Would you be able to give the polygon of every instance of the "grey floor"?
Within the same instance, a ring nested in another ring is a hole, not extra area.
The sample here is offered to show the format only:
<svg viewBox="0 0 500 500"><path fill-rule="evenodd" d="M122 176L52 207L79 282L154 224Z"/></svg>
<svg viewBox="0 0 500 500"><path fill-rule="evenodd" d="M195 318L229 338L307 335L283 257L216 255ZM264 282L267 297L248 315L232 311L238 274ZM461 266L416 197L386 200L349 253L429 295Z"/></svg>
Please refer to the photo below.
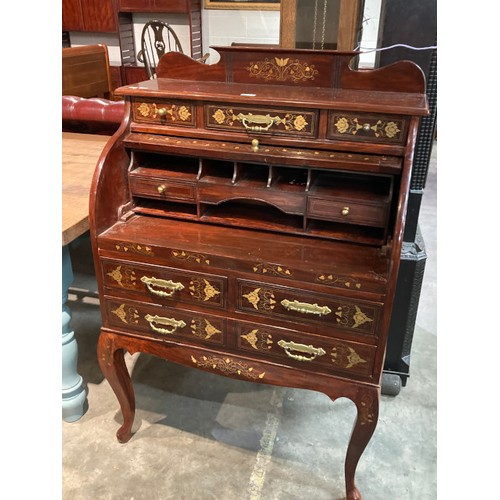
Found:
<svg viewBox="0 0 500 500"><path fill-rule="evenodd" d="M135 389L137 410L134 428L137 432L127 444L119 444L115 436L121 417L116 399L97 364L96 349L100 320L97 299L75 292L95 289L95 281L83 252L69 302L73 314L72 321L79 347L78 370L85 380L88 392L88 410L78 422L62 424L62 491L64 500L158 500L171 499L194 500L300 500L344 499L343 460L355 414L354 404L345 398L334 402L317 392L274 387L233 380L177 365L145 354L126 356ZM425 272L412 348L410 378L397 397L383 395L378 426L358 466L357 483L364 500L424 500L436 498L436 344L437 337L436 302L436 201L437 149L435 145L421 208L420 225L427 255Z"/></svg>

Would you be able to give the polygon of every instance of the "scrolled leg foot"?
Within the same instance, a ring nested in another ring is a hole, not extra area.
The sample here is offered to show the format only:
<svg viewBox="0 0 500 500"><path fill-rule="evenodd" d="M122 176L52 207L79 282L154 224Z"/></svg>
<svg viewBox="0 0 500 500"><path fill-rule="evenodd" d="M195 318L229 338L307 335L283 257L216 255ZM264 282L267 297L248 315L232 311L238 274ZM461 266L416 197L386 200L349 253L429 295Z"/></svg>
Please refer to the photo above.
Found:
<svg viewBox="0 0 500 500"><path fill-rule="evenodd" d="M347 492L346 496L346 500L360 500L363 498L362 497L359 491L355 486L354 488L348 491Z"/></svg>
<svg viewBox="0 0 500 500"><path fill-rule="evenodd" d="M101 333L98 344L98 359L100 367L105 377L110 385L118 400L121 408L123 419L123 423L116 434L118 441L122 443L129 441L132 435L132 429L135 413L135 398L131 379L124 360L124 350L116 347L112 335L105 333Z"/></svg>

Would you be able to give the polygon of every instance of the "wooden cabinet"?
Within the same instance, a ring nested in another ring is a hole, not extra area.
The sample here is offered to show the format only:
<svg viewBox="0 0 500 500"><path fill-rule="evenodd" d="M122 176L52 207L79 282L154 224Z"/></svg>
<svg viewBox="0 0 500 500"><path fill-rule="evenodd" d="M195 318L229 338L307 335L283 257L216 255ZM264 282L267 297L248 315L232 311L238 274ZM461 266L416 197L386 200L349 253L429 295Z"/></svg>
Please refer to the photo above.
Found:
<svg viewBox="0 0 500 500"><path fill-rule="evenodd" d="M124 420L116 435L121 442L129 441L135 412L133 386L123 359L124 352L145 352L198 369L245 380L321 391L331 398L347 397L353 400L358 412L345 461L347 499L360 499L354 480L355 468L377 424L381 377L400 259L413 150L420 116L428 113L422 72L414 63L404 62L374 71L353 72L348 65L355 53L226 47L217 65L202 65L178 53L168 53L158 67L158 79L120 89L128 108L119 134L115 135L98 169L91 192L91 234L101 301L102 327L98 349L99 365L119 400Z"/></svg>
<svg viewBox="0 0 500 500"><path fill-rule="evenodd" d="M67 31L104 32L109 32L114 33L118 31L118 23L114 0L63 0L62 5L62 29Z"/></svg>

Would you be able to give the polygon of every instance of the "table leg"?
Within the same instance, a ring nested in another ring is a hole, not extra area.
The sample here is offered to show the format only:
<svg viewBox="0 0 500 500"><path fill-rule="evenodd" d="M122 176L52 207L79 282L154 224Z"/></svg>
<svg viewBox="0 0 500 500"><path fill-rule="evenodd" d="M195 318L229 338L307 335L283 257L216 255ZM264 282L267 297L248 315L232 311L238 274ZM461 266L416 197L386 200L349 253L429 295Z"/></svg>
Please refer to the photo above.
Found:
<svg viewBox="0 0 500 500"><path fill-rule="evenodd" d="M86 408L86 394L83 384L83 379L77 372L77 367L78 349L74 332L71 328L71 311L66 304L68 296L68 290L73 280L73 274L69 249L66 245L62 249L62 417L67 422L73 422L79 420L85 412Z"/></svg>

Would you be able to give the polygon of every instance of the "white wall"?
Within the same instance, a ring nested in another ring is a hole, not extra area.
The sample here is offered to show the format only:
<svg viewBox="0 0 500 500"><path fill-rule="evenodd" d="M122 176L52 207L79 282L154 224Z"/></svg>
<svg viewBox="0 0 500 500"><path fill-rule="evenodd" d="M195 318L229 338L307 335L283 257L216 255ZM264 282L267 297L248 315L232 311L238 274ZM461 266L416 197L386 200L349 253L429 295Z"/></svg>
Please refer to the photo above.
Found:
<svg viewBox="0 0 500 500"><path fill-rule="evenodd" d="M275 44L279 43L280 11L230 10L202 9L202 41L203 53L210 52L211 57L207 62L212 63L217 62L217 55L208 47L220 45L230 45L234 42ZM153 18L164 20L171 24L179 37L185 53L190 53L190 46L188 16L180 14L133 14L134 33L136 53L140 50L140 37L143 26L149 20ZM111 34L71 32L70 37L72 46L105 43L108 47L110 61L112 65L120 65L120 55L118 35ZM376 47L378 26L381 4L381 0L365 0L362 47L367 48ZM371 52L360 56L360 66L365 67L372 67L375 59L375 53Z"/></svg>

